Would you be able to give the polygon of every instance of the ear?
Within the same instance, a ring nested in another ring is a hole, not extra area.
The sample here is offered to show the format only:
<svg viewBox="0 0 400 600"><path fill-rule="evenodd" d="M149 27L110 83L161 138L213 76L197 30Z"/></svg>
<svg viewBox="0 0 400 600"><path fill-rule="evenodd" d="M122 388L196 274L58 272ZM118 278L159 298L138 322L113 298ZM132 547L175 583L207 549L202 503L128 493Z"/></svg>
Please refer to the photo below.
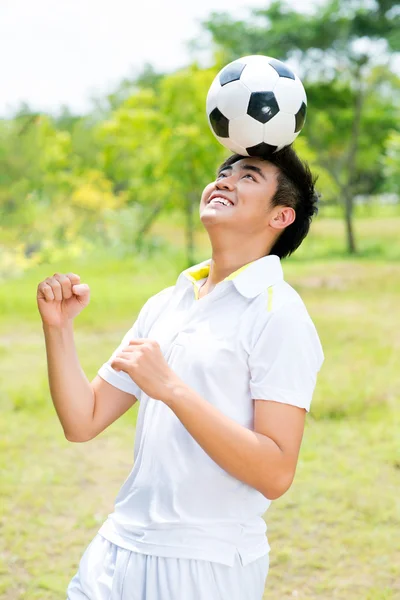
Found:
<svg viewBox="0 0 400 600"><path fill-rule="evenodd" d="M296 217L296 214L293 208L286 206L279 206L273 211L272 216L269 223L272 228L279 230L283 229L287 227L292 223L293 223Z"/></svg>

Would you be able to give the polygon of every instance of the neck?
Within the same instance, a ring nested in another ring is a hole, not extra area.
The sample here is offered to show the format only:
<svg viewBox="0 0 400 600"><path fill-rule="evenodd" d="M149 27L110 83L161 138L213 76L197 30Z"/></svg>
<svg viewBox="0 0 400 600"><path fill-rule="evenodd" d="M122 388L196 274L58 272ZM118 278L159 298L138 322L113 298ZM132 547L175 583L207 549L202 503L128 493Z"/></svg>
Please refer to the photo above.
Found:
<svg viewBox="0 0 400 600"><path fill-rule="evenodd" d="M267 255L269 251L264 249L262 251L255 248L217 248L213 247L212 254L212 258L210 264L210 271L207 280L203 286L207 289L212 288L231 274L243 266Z"/></svg>

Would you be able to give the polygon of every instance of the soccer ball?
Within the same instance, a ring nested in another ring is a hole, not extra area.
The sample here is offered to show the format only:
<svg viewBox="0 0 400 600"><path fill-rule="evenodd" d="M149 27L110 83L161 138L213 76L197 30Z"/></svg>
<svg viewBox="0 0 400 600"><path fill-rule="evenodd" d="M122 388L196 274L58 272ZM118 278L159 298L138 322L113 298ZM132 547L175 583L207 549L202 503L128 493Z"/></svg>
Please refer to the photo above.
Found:
<svg viewBox="0 0 400 600"><path fill-rule="evenodd" d="M305 122L307 103L306 95L302 82L283 62L267 56L253 55L235 60L224 67L215 78L207 94L206 109L210 128L219 142L232 151L245 156L259 156L279 150L292 143L299 134Z"/></svg>

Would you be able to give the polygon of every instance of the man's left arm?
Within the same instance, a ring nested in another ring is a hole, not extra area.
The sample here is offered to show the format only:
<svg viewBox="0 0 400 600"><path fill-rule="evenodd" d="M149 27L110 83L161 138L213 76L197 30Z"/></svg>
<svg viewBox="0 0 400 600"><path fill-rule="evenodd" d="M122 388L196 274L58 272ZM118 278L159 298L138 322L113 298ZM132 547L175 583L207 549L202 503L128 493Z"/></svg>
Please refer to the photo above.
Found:
<svg viewBox="0 0 400 600"><path fill-rule="evenodd" d="M254 400L254 431L243 426L224 414L183 382L177 382L163 400L173 411L188 431L208 455L223 469L233 476L259 491L268 499L272 500L282 496L290 486L294 476L301 442L303 434L306 410L295 406L262 400Z"/></svg>

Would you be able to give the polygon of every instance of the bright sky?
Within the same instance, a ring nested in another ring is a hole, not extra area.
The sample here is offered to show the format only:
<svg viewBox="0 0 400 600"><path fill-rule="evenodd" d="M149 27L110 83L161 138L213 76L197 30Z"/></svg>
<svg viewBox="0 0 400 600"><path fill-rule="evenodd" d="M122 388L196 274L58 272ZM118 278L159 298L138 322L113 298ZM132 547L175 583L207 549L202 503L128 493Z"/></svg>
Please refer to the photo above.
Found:
<svg viewBox="0 0 400 600"><path fill-rule="evenodd" d="M161 70L170 70L188 63L189 55L185 43L200 34L200 20L205 18L213 11L227 11L236 16L247 16L249 7L264 7L270 3L266 0L175 0L0 0L0 54L1 58L0 116L7 117L25 100L34 110L57 112L63 103L74 112L90 110L90 97L100 96L110 90L123 78L139 71L146 61ZM302 6L312 5L312 0L303 0Z"/></svg>

